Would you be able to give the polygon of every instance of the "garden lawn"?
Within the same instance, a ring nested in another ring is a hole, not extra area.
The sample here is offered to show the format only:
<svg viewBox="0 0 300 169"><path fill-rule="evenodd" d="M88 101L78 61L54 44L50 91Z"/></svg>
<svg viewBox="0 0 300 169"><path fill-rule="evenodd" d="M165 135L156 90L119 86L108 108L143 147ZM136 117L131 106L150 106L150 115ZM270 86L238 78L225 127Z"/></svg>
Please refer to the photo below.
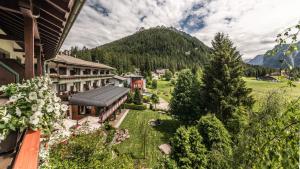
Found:
<svg viewBox="0 0 300 169"><path fill-rule="evenodd" d="M168 115L159 113L151 110L145 110L141 111L135 110L130 110L130 111L119 128L128 129L129 131L130 138L126 140L120 144L115 146L117 151L122 154L129 154L141 164L145 167L153 167L157 164L158 160L162 158L163 155L158 148L158 146L164 143L169 143L169 139L176 130L179 125L179 122ZM154 119L159 119L163 122L160 126L153 127L148 124L149 120Z"/></svg>
<svg viewBox="0 0 300 169"><path fill-rule="evenodd" d="M148 89L149 91L153 93L157 93L159 97L160 97L167 101L167 102L171 102L170 101L172 94L171 94L173 90L174 87L171 85L170 81L161 80L157 80L157 89Z"/></svg>

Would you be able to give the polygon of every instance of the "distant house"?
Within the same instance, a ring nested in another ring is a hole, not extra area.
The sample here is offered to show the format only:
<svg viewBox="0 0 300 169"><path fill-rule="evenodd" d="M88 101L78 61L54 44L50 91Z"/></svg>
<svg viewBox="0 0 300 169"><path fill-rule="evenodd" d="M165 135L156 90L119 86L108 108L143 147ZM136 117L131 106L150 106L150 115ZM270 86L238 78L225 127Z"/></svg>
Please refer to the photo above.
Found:
<svg viewBox="0 0 300 169"><path fill-rule="evenodd" d="M160 77L165 75L165 72L169 69L156 69L155 73L158 74L159 79Z"/></svg>
<svg viewBox="0 0 300 169"><path fill-rule="evenodd" d="M154 79L158 80L159 79L159 75L157 73L153 72L151 72L152 79Z"/></svg>
<svg viewBox="0 0 300 169"><path fill-rule="evenodd" d="M257 80L269 81L273 82L277 82L279 81L275 78L271 76L261 76L263 77L258 77Z"/></svg>
<svg viewBox="0 0 300 169"><path fill-rule="evenodd" d="M111 84L115 85L113 86L124 87L124 83L125 83L127 79L123 77L117 75L113 76L114 77L110 80Z"/></svg>
<svg viewBox="0 0 300 169"><path fill-rule="evenodd" d="M145 91L146 87L146 81L143 76L134 74L130 74L126 75L123 77L127 79L127 82L130 86L131 91L134 91L136 89L140 90L141 92Z"/></svg>

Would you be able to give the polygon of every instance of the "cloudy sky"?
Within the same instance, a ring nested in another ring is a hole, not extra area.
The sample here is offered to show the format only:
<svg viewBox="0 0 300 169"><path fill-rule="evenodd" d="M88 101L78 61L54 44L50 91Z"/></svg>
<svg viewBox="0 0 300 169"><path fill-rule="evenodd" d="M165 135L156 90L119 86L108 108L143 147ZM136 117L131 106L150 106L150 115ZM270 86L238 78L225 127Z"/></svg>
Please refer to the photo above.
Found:
<svg viewBox="0 0 300 169"><path fill-rule="evenodd" d="M184 31L196 37L207 45L210 46L212 40L216 32L223 32L228 34L243 55L244 59L255 57L258 54L262 54L273 47L276 35L287 27L297 24L300 20L300 0L87 0L82 10L68 36L64 44L63 49L67 49L75 45L80 47L85 46L90 48L104 44L118 39L136 32L139 28L143 27L147 28L159 25L171 26Z"/></svg>

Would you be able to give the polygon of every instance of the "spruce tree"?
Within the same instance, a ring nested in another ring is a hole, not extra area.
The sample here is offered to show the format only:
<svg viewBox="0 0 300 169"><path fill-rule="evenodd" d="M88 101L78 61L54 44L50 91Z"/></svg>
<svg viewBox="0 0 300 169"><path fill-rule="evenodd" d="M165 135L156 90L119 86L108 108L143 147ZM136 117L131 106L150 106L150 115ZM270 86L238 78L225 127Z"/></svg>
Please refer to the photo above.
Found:
<svg viewBox="0 0 300 169"><path fill-rule="evenodd" d="M225 125L229 131L236 130L235 127L241 127L236 124L236 121L244 121L239 118L245 118L245 110L250 110L254 102L252 97L250 96L251 90L246 87L245 82L242 78L243 72L241 57L240 53L237 50L233 45L232 41L227 36L222 33L217 33L212 43L213 48L212 51L212 59L209 64L204 71L202 84L201 91L201 100L200 104L202 109L202 112L207 113L214 113ZM233 124L229 123L233 122Z"/></svg>
<svg viewBox="0 0 300 169"><path fill-rule="evenodd" d="M134 104L141 105L142 103L142 96L140 91L138 90L140 89L135 89L133 97L133 100Z"/></svg>

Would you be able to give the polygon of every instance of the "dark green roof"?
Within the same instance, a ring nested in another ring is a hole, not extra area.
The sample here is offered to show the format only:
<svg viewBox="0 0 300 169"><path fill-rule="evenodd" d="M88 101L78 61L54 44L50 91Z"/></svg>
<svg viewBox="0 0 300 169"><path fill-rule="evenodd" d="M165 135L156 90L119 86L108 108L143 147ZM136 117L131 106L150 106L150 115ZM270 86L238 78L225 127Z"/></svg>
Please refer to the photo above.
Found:
<svg viewBox="0 0 300 169"><path fill-rule="evenodd" d="M125 95L129 92L129 89L128 88L113 86L106 86L99 88L90 90L72 95L69 100L70 104L75 105L95 106L101 107L105 107L110 105Z"/></svg>

